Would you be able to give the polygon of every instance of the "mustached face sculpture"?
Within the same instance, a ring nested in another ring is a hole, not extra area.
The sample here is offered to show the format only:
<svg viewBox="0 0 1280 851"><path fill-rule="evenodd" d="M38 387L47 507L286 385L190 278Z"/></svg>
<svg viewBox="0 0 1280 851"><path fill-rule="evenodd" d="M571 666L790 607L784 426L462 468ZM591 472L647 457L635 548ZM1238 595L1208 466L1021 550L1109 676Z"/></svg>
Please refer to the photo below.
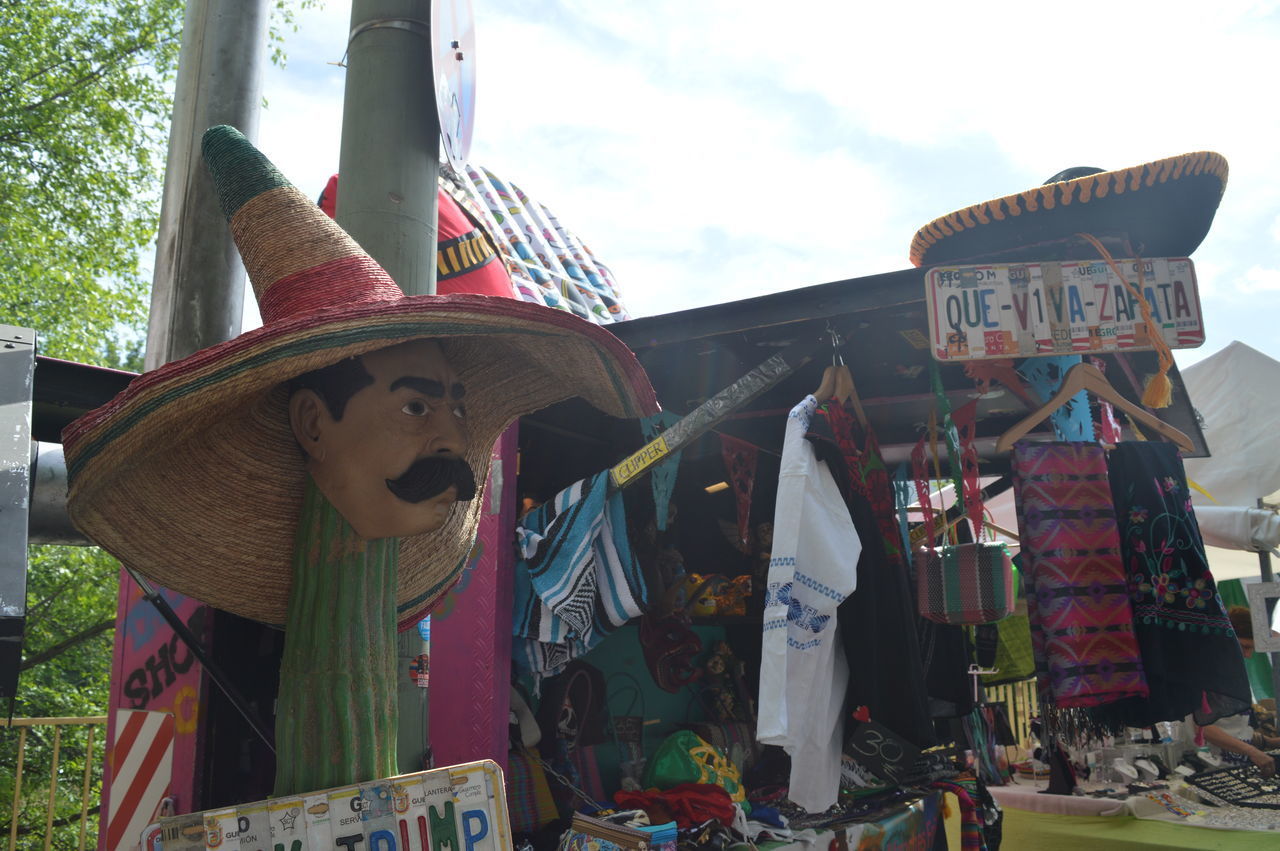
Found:
<svg viewBox="0 0 1280 851"><path fill-rule="evenodd" d="M405 537L439 529L447 520L456 503L475 497L475 477L464 459L468 438L464 399L465 391L437 343L423 339L375 351L298 379L292 386L289 407L292 430L307 457L307 468L318 488L362 538Z"/></svg>

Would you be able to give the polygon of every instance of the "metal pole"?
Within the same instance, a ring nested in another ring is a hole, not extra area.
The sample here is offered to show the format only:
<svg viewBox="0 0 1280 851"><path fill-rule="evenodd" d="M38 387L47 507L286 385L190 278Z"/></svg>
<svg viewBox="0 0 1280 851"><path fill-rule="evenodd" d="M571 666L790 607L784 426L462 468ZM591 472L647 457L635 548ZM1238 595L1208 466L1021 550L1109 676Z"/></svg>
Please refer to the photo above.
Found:
<svg viewBox="0 0 1280 851"><path fill-rule="evenodd" d="M252 139L257 135L267 31L267 0L190 0L187 6L180 54L155 266L145 365L147 371L240 334L245 276L240 258L219 207L216 191L200 156L200 137L209 126L231 123Z"/></svg>
<svg viewBox="0 0 1280 851"><path fill-rule="evenodd" d="M353 0L351 16L339 168L337 222L386 270L407 295L435 294L437 241L437 189L440 134L432 72L431 9L429 0ZM400 680L397 761L402 772L421 771L428 748L428 689L418 688L407 676L409 664L430 649L415 629L397 635L398 668L405 674Z"/></svg>
<svg viewBox="0 0 1280 851"><path fill-rule="evenodd" d="M339 167L337 222L370 254L410 296L435 293L439 131L432 72L431 10L429 0L353 0Z"/></svg>

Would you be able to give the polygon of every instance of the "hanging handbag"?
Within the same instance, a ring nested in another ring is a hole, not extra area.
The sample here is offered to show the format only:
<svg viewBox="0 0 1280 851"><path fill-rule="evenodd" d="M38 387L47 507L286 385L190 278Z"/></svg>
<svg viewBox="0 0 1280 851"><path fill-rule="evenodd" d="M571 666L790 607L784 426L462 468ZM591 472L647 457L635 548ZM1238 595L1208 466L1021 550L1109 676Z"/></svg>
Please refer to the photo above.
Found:
<svg viewBox="0 0 1280 851"><path fill-rule="evenodd" d="M508 769L504 776L511 824L514 832L535 832L560 816L541 761L533 751L523 745L510 751L508 757Z"/></svg>
<svg viewBox="0 0 1280 851"><path fill-rule="evenodd" d="M913 554L917 585L917 597L920 616L936 622L953 625L975 625L995 622L1008 616L1015 607L1015 591L1012 564L1004 544L997 541L958 543L954 525L949 524L951 543L934 548L934 512L927 484L922 484L922 478L927 477L921 441L912 455L920 501L924 514L927 546ZM937 480L942 481L935 449L933 461ZM946 522L945 512L940 508L940 512ZM931 432L935 422L931 417ZM981 528L974 531L981 536Z"/></svg>
<svg viewBox="0 0 1280 851"><path fill-rule="evenodd" d="M982 685L991 686L1016 682L1034 677L1035 663L1031 641L1030 624L1021 590L1020 573L1015 562L1014 578L1015 590L1015 608L1010 616L996 623L997 637L996 655L993 667L998 673L982 675Z"/></svg>
<svg viewBox="0 0 1280 851"><path fill-rule="evenodd" d="M1014 610L1015 598L1010 558L1002 542L979 542L949 545L917 551L915 555L919 609L921 616L939 623L961 625L993 623L1006 617Z"/></svg>

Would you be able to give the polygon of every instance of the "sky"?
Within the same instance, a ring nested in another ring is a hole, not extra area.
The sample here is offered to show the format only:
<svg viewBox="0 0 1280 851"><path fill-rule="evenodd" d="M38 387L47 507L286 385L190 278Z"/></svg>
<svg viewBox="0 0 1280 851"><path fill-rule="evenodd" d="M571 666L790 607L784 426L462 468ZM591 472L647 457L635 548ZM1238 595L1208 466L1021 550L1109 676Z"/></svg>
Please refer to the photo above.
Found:
<svg viewBox="0 0 1280 851"><path fill-rule="evenodd" d="M477 111L471 160L515 182L550 209L613 270L632 315L648 316L909 267L910 239L923 224L963 206L1031 188L1069 165L1119 169L1190 151L1215 150L1228 158L1231 175L1212 230L1194 255L1207 342L1176 354L1183 368L1238 339L1280 361L1280 111L1277 107L1275 58L1280 52L1280 1L1082 0L1069 5L997 0L868 4L819 0L784 5L760 0L472 0L476 34ZM291 180L314 198L337 167L340 133L349 2L328 0L322 9L303 12L286 43L288 66L268 69L259 144Z"/></svg>

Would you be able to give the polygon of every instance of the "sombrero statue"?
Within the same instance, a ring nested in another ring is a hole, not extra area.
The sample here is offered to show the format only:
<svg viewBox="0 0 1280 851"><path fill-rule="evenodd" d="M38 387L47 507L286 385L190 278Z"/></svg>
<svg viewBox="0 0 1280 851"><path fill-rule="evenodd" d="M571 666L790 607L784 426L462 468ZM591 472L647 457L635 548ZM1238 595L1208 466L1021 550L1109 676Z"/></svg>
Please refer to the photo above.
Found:
<svg viewBox="0 0 1280 851"><path fill-rule="evenodd" d="M78 527L121 561L160 584L236 614L274 624L284 624L292 576L291 555L306 479L303 455L289 426L287 381L348 358L414 340L437 338L462 383L485 391L467 396L468 462L483 486L494 441L514 419L575 395L614 417L640 417L658 409L651 386L631 352L606 330L565 313L513 300L464 295L406 297L382 268L291 184L236 129L221 126L206 133L203 150L259 303L264 326L140 376L113 401L75 421L63 434L70 481L67 510ZM457 578L474 539L483 499L458 503L442 529L401 539L397 616L403 626L417 619Z"/></svg>

